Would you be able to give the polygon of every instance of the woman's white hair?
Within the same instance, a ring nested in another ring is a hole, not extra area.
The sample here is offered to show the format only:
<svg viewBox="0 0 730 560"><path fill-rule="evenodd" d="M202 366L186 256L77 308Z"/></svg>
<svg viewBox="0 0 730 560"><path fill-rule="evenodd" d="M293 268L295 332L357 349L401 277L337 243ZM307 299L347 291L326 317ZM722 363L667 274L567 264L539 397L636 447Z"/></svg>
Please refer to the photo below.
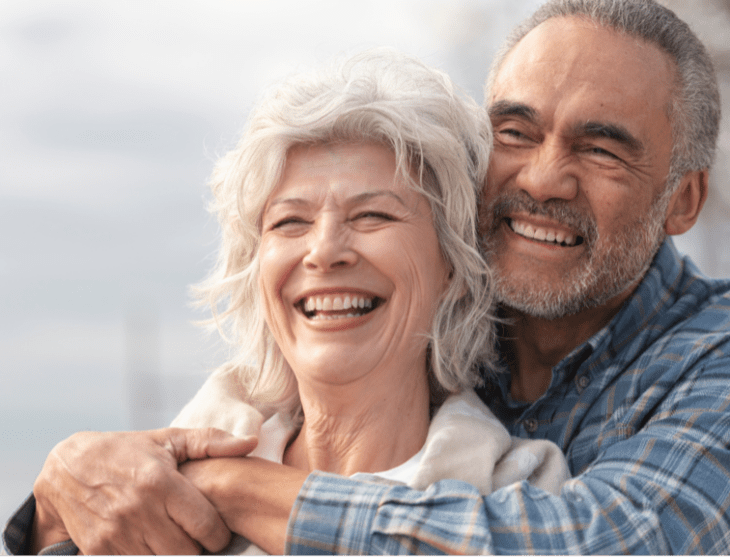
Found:
<svg viewBox="0 0 730 560"><path fill-rule="evenodd" d="M492 286L490 271L478 251L477 204L484 185L491 143L491 129L482 108L466 96L459 94L447 76L412 57L387 49L375 49L355 56L323 71L292 76L269 90L249 117L248 126L236 147L217 162L210 184L214 197L211 208L217 215L223 232L217 267L206 281L194 289L198 300L212 308L215 323L233 348L235 355L221 367L238 373L248 400L260 407L282 409L296 416L300 407L296 381L264 319L258 286L261 219L266 201L280 181L289 150L295 146L340 143L376 143L394 151L398 174L429 201L441 250L452 271L452 279L437 310L429 337L428 364L434 403L446 393L478 385L480 378L478 365L494 366L494 326L491 314ZM410 177L413 170L419 182Z"/></svg>

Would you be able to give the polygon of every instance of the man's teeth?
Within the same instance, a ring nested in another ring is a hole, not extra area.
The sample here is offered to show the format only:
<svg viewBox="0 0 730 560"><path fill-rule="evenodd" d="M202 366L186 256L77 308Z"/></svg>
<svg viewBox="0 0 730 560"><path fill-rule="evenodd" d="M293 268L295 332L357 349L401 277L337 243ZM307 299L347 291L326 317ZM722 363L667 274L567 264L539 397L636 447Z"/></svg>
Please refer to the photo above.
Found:
<svg viewBox="0 0 730 560"><path fill-rule="evenodd" d="M303 303L303 308L306 313L312 313L312 318L331 319L345 317L356 317L365 313L360 310L372 309L374 299L351 294L346 295L306 297ZM328 315L315 313L318 311L346 311L351 310L349 313L332 314Z"/></svg>
<svg viewBox="0 0 730 560"><path fill-rule="evenodd" d="M508 222L512 230L522 236L531 239L556 243L566 246L572 246L576 245L577 237L571 234L566 234L561 231L554 231L547 228L537 227L514 220L509 220Z"/></svg>

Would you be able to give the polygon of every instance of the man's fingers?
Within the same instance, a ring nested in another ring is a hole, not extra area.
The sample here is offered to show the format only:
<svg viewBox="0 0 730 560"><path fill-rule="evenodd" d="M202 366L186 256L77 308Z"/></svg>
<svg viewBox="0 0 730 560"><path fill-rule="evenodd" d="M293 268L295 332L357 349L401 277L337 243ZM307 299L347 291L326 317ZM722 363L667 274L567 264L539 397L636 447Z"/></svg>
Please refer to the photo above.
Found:
<svg viewBox="0 0 730 560"><path fill-rule="evenodd" d="M223 549L230 541L231 533L216 510L197 488L193 485L180 473L175 473L174 481L177 492L169 494L165 504L168 516L179 525L182 531L194 539L207 550L211 552L217 552Z"/></svg>
<svg viewBox="0 0 730 560"><path fill-rule="evenodd" d="M189 460L213 457L238 457L245 456L255 449L259 439L255 436L250 436L243 438L236 437L226 432L214 428L194 429L169 428L155 431L163 444L180 463Z"/></svg>
<svg viewBox="0 0 730 560"><path fill-rule="evenodd" d="M197 554L201 546L212 551L223 549L230 539L230 533L220 516L200 491L177 470L179 464L191 459L213 457L235 457L248 454L256 445L256 438L239 439L223 431L210 429L188 430L168 428L154 431L107 434L89 432L77 434L58 445L50 455L34 487L38 506L38 526L44 528L35 544L39 547L56 536L60 530L66 531L84 553L105 554L123 553L128 554Z"/></svg>
<svg viewBox="0 0 730 560"><path fill-rule="evenodd" d="M207 449L207 456L212 458L235 457L240 457L245 456L252 452L256 447L259 439L255 436L247 436L243 438L238 438L224 432L227 437L215 437L208 442Z"/></svg>
<svg viewBox="0 0 730 560"><path fill-rule="evenodd" d="M112 502L114 509L111 516L97 517L93 511L101 506L93 500L78 505L76 511L83 513L87 506L93 508L84 514L86 518L94 519L92 531L87 526L76 527L74 540L84 554L103 555L147 555L154 554L175 555L180 554L195 555L200 553L201 546L183 531L181 527L170 517L167 508L169 497L178 494L185 495L198 490L185 480L159 480L161 485L156 492L146 485L139 488L139 492L129 496L118 496ZM188 516L201 516L199 503L193 501ZM176 477L184 478L176 471L172 471ZM210 507L201 495L198 499ZM221 520L223 531L228 532Z"/></svg>

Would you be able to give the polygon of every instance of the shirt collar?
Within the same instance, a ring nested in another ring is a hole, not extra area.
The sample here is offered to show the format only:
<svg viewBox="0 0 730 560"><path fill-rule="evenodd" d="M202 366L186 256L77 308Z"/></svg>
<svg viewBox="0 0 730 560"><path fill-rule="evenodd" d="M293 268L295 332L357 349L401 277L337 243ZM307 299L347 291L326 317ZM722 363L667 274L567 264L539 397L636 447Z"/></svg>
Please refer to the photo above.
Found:
<svg viewBox="0 0 730 560"><path fill-rule="evenodd" d="M674 302L685 264L680 257L671 239L667 238L660 247L640 284L609 323L586 341L574 349L553 368L553 377L551 385L546 394L550 393L553 388L563 384L573 376L580 366L593 355L616 355L624 345L640 336L647 337L658 336L662 333L654 333L649 327L654 319ZM502 372L490 376L500 388L506 403L509 399L509 375L507 366L503 365Z"/></svg>

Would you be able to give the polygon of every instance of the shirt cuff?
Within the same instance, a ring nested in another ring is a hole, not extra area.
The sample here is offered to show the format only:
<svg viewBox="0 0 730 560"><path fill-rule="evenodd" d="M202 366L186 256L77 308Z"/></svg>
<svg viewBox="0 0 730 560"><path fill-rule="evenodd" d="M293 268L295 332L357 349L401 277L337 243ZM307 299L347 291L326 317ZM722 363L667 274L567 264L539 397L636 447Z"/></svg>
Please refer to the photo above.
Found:
<svg viewBox="0 0 730 560"><path fill-rule="evenodd" d="M22 555L27 554L27 548L30 541L30 537L35 510L35 499L32 493L30 495L16 511L7 522L4 528L2 536L4 555Z"/></svg>
<svg viewBox="0 0 730 560"><path fill-rule="evenodd" d="M27 555L32 530L33 520L35 513L36 503L34 495L30 495L11 517L6 524L2 535L3 555ZM79 549L70 539L44 548L40 551L38 555L78 555Z"/></svg>
<svg viewBox="0 0 730 560"><path fill-rule="evenodd" d="M339 555L365 555L369 553L371 528L383 496L392 487L392 483L374 476L363 476L357 480L315 471L309 475L300 491L290 514L287 530L287 541L285 547L285 554L292 555L334 554Z"/></svg>

